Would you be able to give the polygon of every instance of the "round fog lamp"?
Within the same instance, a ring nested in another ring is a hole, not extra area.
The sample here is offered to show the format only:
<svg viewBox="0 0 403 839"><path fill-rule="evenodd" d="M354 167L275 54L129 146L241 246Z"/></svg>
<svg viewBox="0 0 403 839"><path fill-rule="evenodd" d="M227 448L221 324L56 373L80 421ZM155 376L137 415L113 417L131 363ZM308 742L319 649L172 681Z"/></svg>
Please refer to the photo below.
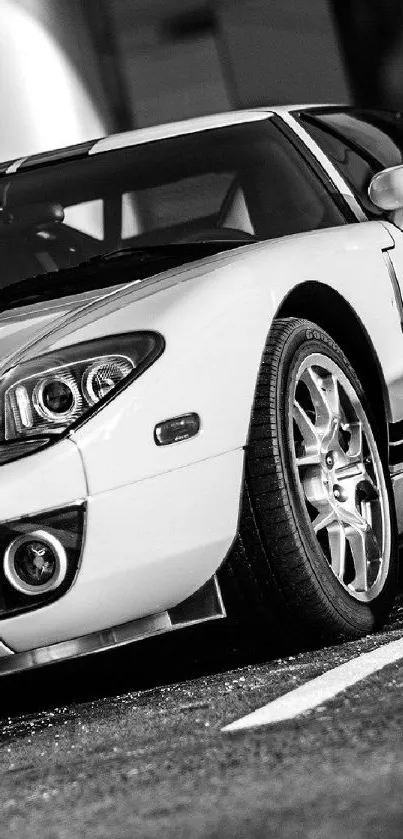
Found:
<svg viewBox="0 0 403 839"><path fill-rule="evenodd" d="M43 542L37 541L30 541L20 546L16 551L14 558L14 565L17 576L24 582L31 585L38 586L46 584L54 577L56 569L56 558L51 548Z"/></svg>
<svg viewBox="0 0 403 839"><path fill-rule="evenodd" d="M9 545L4 556L4 573L10 584L17 590L27 595L36 595L48 592L58 587L66 576L67 568L67 558L63 545L52 535L43 531L36 531L16 537Z"/></svg>

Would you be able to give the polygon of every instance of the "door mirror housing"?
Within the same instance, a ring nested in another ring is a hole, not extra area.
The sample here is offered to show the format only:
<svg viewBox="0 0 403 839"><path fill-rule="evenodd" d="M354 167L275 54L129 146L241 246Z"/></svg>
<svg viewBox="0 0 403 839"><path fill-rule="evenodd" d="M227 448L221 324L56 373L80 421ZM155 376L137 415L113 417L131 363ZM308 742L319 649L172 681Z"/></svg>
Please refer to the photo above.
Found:
<svg viewBox="0 0 403 839"><path fill-rule="evenodd" d="M403 165L399 165L392 167L386 168L373 176L368 189L368 193L370 200L377 208L387 212L390 220L403 230Z"/></svg>

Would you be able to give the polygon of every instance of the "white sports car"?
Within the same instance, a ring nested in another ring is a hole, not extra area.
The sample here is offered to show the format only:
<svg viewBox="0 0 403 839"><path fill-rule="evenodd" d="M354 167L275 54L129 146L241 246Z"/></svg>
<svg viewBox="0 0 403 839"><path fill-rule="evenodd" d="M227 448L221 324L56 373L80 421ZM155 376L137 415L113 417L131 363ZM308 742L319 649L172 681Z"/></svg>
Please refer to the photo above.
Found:
<svg viewBox="0 0 403 839"><path fill-rule="evenodd" d="M0 165L0 673L10 673L123 644L192 623L228 616L247 632L279 632L327 641L369 633L386 620L398 588L398 544L403 528L403 120L400 114L334 107L262 109L224 114L140 130Z"/></svg>

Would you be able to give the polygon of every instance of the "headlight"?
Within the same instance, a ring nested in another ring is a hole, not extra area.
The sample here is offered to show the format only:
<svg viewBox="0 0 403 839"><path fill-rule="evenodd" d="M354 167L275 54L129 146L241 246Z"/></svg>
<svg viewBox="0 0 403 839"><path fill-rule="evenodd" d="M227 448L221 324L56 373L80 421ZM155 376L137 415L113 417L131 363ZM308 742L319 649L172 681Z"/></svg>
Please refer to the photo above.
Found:
<svg viewBox="0 0 403 839"><path fill-rule="evenodd" d="M41 447L75 426L115 395L118 390L140 375L163 352L164 342L161 335L149 332L138 332L107 337L67 347L20 364L8 371L0 380L0 397L3 409L1 413L0 442L0 463Z"/></svg>

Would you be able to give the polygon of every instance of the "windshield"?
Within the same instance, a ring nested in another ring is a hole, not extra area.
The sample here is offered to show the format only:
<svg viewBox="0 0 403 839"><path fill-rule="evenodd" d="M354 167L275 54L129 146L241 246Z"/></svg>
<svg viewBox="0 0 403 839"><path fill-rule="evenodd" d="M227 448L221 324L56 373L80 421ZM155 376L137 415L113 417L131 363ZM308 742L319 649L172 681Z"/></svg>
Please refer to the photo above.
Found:
<svg viewBox="0 0 403 839"><path fill-rule="evenodd" d="M37 168L26 168L11 176L0 178L0 292L14 284L29 278L52 275L56 296L63 293L63 283L58 289L58 272L79 266L113 251L141 249L151 255L153 248L159 251L158 268L149 272L162 271L161 256L174 246L176 264L200 258L200 243L209 243L208 253L232 246L310 229L344 223L344 219L332 199L269 119L136 145L130 147L48 164ZM119 282L119 275L116 271L100 272L99 287Z"/></svg>

